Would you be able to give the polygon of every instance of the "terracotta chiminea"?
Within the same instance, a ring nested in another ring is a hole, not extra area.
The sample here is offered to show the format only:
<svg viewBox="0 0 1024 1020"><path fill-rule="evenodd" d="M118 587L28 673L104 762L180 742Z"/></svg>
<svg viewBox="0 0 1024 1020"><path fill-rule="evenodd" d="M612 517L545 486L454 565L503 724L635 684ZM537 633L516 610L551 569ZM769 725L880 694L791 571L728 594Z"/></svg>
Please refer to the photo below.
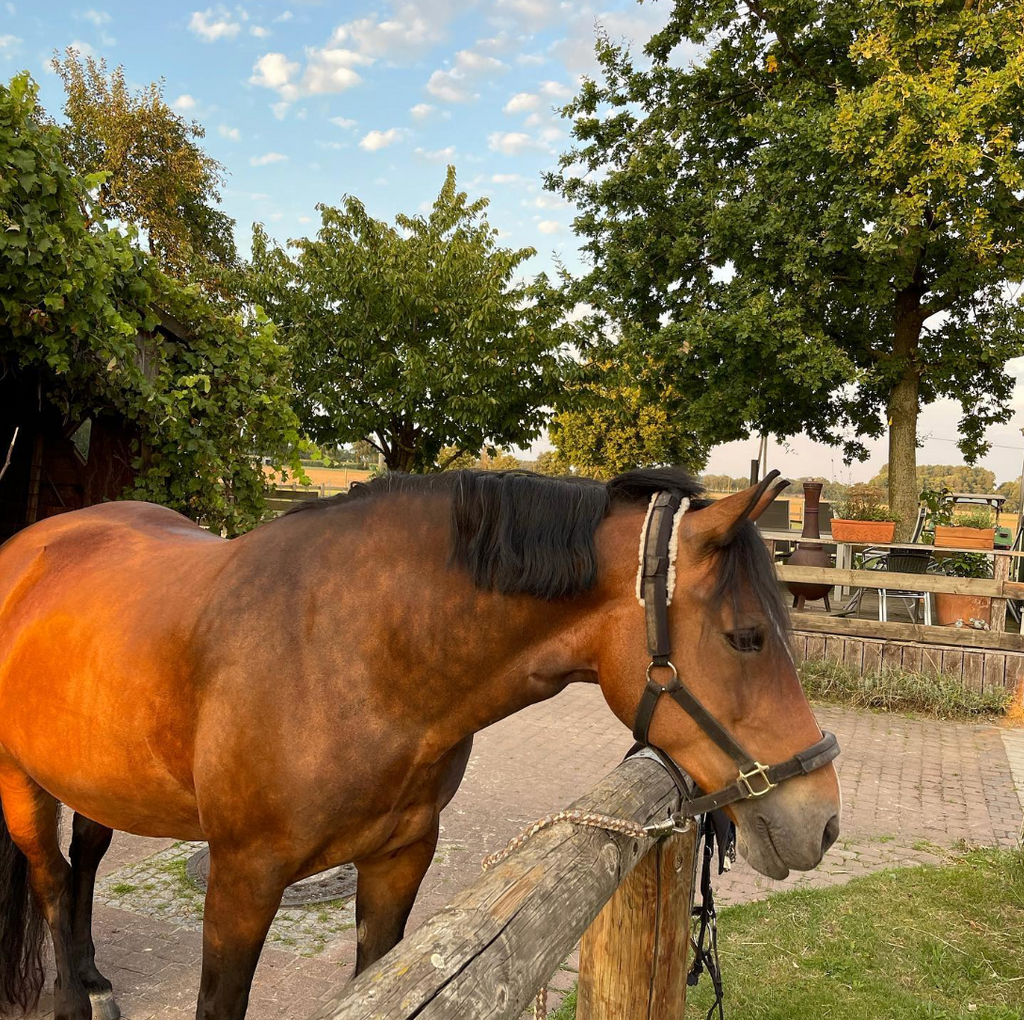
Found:
<svg viewBox="0 0 1024 1020"><path fill-rule="evenodd" d="M819 507L822 483L818 482L805 482L803 486L805 503L803 527L801 537L806 538L820 538L819 518ZM829 593L833 585L822 583L798 582L787 582L788 589L794 596L794 608L798 611L803 610L805 601L823 599L825 610L830 611ZM800 543L794 553L789 557L787 564L793 566L805 566L826 567L830 565L830 556L822 545Z"/></svg>

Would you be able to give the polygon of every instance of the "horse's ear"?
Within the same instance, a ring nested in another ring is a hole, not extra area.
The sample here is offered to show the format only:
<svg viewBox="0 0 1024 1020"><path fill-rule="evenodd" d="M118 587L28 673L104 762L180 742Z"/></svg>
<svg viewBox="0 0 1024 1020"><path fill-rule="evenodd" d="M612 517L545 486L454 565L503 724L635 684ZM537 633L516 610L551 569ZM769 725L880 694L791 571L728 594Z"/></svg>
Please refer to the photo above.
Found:
<svg viewBox="0 0 1024 1020"><path fill-rule="evenodd" d="M774 469L758 484L740 492L715 501L708 506L689 514L684 518L690 535L710 546L719 546L729 543L745 520L755 521L790 483L786 480L777 481L780 472Z"/></svg>

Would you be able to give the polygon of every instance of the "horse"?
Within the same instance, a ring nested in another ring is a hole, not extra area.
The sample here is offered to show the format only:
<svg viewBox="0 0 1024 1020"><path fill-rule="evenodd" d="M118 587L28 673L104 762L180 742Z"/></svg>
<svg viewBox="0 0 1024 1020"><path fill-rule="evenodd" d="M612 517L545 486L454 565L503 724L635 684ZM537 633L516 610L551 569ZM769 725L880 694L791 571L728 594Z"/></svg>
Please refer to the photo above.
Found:
<svg viewBox="0 0 1024 1020"><path fill-rule="evenodd" d="M0 1009L31 1009L43 985L42 939L48 928L55 961L54 1010L57 1020L115 1019L119 1014L110 983L95 967L90 915L96 871L115 829L146 836L208 841L210 856L197 1020L241 1020L267 931L288 884L346 862L356 866L357 974L397 944L435 848L440 814L461 783L475 732L576 682L597 683L614 716L632 726L648 674L644 614L637 606L638 543L653 497L668 492L684 502L674 526L667 632L676 651L673 668L725 729L761 761L777 761L822 738L792 662L773 565L752 523L785 484L758 486L716 501L701 500L701 487L680 468L631 471L606 482L511 472L461 471L422 476L385 475L338 496L309 502L230 541L213 535L167 507L119 500L53 517L20 531L0 549ZM760 873L777 878L816 866L838 833L841 793L830 763L727 808L738 827L739 851ZM707 791L735 778L736 765L678 703L663 697L647 720L647 737ZM60 804L74 811L68 862L59 848Z"/></svg>

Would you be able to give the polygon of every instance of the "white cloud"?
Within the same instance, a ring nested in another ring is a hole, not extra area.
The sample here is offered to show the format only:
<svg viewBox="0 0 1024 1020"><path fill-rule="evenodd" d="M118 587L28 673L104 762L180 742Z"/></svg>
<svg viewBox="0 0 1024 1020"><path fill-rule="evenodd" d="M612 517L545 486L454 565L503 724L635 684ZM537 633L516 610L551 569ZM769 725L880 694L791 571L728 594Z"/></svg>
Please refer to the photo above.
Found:
<svg viewBox="0 0 1024 1020"><path fill-rule="evenodd" d="M82 57L97 56L94 48L89 44L83 41L75 39L67 47Z"/></svg>
<svg viewBox="0 0 1024 1020"><path fill-rule="evenodd" d="M536 208L550 210L554 210L567 207L568 205L561 197L550 192L545 191L540 193L533 199L533 204Z"/></svg>
<svg viewBox="0 0 1024 1020"><path fill-rule="evenodd" d="M289 60L283 53L273 52L265 54L256 61L249 83L277 91L283 101L292 102L303 96L341 92L361 82L361 77L352 66L371 63L372 59L350 50L334 47L321 49L306 48L306 67L299 76L301 66L298 62Z"/></svg>
<svg viewBox="0 0 1024 1020"><path fill-rule="evenodd" d="M561 232L562 228L561 224L553 220L543 220L537 223L537 229L544 234L556 234Z"/></svg>
<svg viewBox="0 0 1024 1020"><path fill-rule="evenodd" d="M11 16L15 16L17 12L17 9L14 3L10 2L6 2L5 6L7 13Z"/></svg>
<svg viewBox="0 0 1024 1020"><path fill-rule="evenodd" d="M385 16L373 14L341 24L333 32L330 44L350 47L369 57L409 63L428 52L444 39L448 24L465 10L477 6L477 0L392 0L390 13Z"/></svg>
<svg viewBox="0 0 1024 1020"><path fill-rule="evenodd" d="M11 34L0 35L0 55L13 55L18 49L23 39Z"/></svg>
<svg viewBox="0 0 1024 1020"><path fill-rule="evenodd" d="M431 104L423 103L419 103L410 108L410 113L413 118L421 121L427 119L431 114L435 112L437 108Z"/></svg>
<svg viewBox="0 0 1024 1020"><path fill-rule="evenodd" d="M527 152L544 150L544 146L531 136L520 132L492 132L488 138L488 147L493 151L510 156L520 155Z"/></svg>
<svg viewBox="0 0 1024 1020"><path fill-rule="evenodd" d="M573 90L563 83L551 80L541 82L539 91L543 95L554 100L567 101L573 96Z"/></svg>
<svg viewBox="0 0 1024 1020"><path fill-rule="evenodd" d="M524 92L520 92L512 96L506 104L504 108L504 112L510 114L522 113L534 110L540 105L540 98L537 94Z"/></svg>
<svg viewBox="0 0 1024 1020"><path fill-rule="evenodd" d="M543 54L537 53L522 53L517 55L516 60L517 64L524 66L538 66L547 62L547 58Z"/></svg>
<svg viewBox="0 0 1024 1020"><path fill-rule="evenodd" d="M111 17L109 13L105 11L99 11L91 9L81 14L80 17L91 22L97 27L101 27L111 21Z"/></svg>
<svg viewBox="0 0 1024 1020"><path fill-rule="evenodd" d="M254 72L249 80L252 84L277 90L287 87L291 78L298 72L300 65L290 60L282 53L271 52L264 55L257 60L254 66Z"/></svg>
<svg viewBox="0 0 1024 1020"><path fill-rule="evenodd" d="M272 151L257 157L251 157L249 161L251 166L263 166L288 160L288 156L277 152Z"/></svg>
<svg viewBox="0 0 1024 1020"><path fill-rule="evenodd" d="M188 25L189 30L207 42L212 42L222 39L231 39L236 37L241 29L241 24L237 21L233 21L228 11L221 6L216 9L209 8L203 12L197 11L193 12Z"/></svg>
<svg viewBox="0 0 1024 1020"><path fill-rule="evenodd" d="M271 34L270 30L261 25L251 25L249 31L251 35L257 38L268 38Z"/></svg>
<svg viewBox="0 0 1024 1020"><path fill-rule="evenodd" d="M427 150L423 148L416 148L415 153L418 156L429 161L443 161L448 162L454 159L456 153L456 149L454 145L435 150Z"/></svg>
<svg viewBox="0 0 1024 1020"><path fill-rule="evenodd" d="M299 223L306 224L313 222L313 217L306 215L301 215L297 218Z"/></svg>
<svg viewBox="0 0 1024 1020"><path fill-rule="evenodd" d="M194 110L197 105L196 100L189 94L181 94L169 104L173 110L179 113L185 113Z"/></svg>
<svg viewBox="0 0 1024 1020"><path fill-rule="evenodd" d="M508 174L498 173L492 175L490 179L493 184L512 184L521 182L523 179L521 175L517 173L510 173Z"/></svg>
<svg viewBox="0 0 1024 1020"><path fill-rule="evenodd" d="M508 66L496 58L484 55L471 50L462 50L456 53L453 66L448 69L440 69L433 72L425 86L426 90L441 101L452 103L465 103L476 99L479 95L473 89L478 78L487 73L506 70Z"/></svg>
<svg viewBox="0 0 1024 1020"><path fill-rule="evenodd" d="M478 98L478 93L473 92L466 79L466 75L456 68L447 71L439 70L433 72L425 87L427 91L440 100L451 103L462 103L471 101Z"/></svg>
<svg viewBox="0 0 1024 1020"><path fill-rule="evenodd" d="M271 109L276 120L283 120L290 108L290 103L283 101L271 104Z"/></svg>
<svg viewBox="0 0 1024 1020"><path fill-rule="evenodd" d="M240 129L221 124L218 129L220 136L232 141L240 141Z"/></svg>
<svg viewBox="0 0 1024 1020"><path fill-rule="evenodd" d="M642 44L665 25L671 14L671 6L666 4L631 5L627 10L597 13L592 7L585 4L574 10L567 22L567 34L549 47L548 54L573 74L594 74L600 69L595 54L596 31L601 28L613 42L626 41ZM685 62L700 54L701 48L684 43L674 56Z"/></svg>
<svg viewBox="0 0 1024 1020"><path fill-rule="evenodd" d="M494 7L495 14L499 17L507 18L515 21L528 31L537 31L560 17L562 5L546 0L496 0Z"/></svg>
<svg viewBox="0 0 1024 1020"><path fill-rule="evenodd" d="M286 10L272 20L276 23L281 23L289 21L293 18L293 14L290 10Z"/></svg>
<svg viewBox="0 0 1024 1020"><path fill-rule="evenodd" d="M331 123L343 129L349 129L354 127L358 124L356 120L338 116L330 118Z"/></svg>
<svg viewBox="0 0 1024 1020"><path fill-rule="evenodd" d="M372 130L365 135L359 142L360 147L367 151L377 151L402 141L405 133L401 128L391 128L384 131Z"/></svg>

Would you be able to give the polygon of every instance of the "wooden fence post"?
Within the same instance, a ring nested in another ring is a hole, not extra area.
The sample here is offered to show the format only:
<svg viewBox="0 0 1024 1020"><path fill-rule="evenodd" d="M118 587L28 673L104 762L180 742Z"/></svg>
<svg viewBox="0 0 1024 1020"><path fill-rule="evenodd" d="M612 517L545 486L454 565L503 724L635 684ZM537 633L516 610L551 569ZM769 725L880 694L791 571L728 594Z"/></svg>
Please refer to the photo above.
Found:
<svg viewBox="0 0 1024 1020"><path fill-rule="evenodd" d="M581 939L577 1007L577 1020L682 1020L685 1010L689 935L696 863L697 826L691 819L688 830L664 840L645 856L618 888Z"/></svg>
<svg viewBox="0 0 1024 1020"><path fill-rule="evenodd" d="M1007 600L1003 598L993 598L990 616L990 630L997 632L1004 632L1006 627ZM999 582L1008 582L1010 575L1010 557L995 555L994 560L994 579Z"/></svg>

